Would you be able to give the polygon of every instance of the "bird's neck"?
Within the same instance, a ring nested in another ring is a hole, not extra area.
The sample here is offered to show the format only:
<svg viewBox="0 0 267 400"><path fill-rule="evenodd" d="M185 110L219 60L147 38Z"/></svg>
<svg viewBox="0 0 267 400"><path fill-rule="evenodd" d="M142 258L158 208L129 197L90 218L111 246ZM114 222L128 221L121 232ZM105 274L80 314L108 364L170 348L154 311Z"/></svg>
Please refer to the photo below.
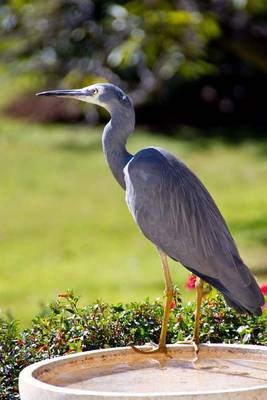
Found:
<svg viewBox="0 0 267 400"><path fill-rule="evenodd" d="M111 170L113 175L119 184L125 189L125 185L123 169L133 156L126 150L126 145L127 139L130 134L134 129L135 118L133 109L131 110L127 110L127 112L110 112L111 116L111 119L104 129L102 139L103 151L108 164Z"/></svg>

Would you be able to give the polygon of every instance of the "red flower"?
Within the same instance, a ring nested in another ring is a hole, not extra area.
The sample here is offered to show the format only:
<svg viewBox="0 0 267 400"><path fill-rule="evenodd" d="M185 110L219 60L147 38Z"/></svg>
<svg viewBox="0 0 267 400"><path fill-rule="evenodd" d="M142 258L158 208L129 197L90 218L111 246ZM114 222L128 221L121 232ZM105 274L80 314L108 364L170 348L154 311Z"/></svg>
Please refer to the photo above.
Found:
<svg viewBox="0 0 267 400"><path fill-rule="evenodd" d="M267 284L264 284L260 286L260 289L263 295L267 295Z"/></svg>
<svg viewBox="0 0 267 400"><path fill-rule="evenodd" d="M176 303L175 300L172 300L171 304L170 305L170 309L172 310L176 307Z"/></svg>
<svg viewBox="0 0 267 400"><path fill-rule="evenodd" d="M195 289L196 277L196 276L192 274L193 275L189 275L189 276L186 283L186 288L187 290L191 290Z"/></svg>

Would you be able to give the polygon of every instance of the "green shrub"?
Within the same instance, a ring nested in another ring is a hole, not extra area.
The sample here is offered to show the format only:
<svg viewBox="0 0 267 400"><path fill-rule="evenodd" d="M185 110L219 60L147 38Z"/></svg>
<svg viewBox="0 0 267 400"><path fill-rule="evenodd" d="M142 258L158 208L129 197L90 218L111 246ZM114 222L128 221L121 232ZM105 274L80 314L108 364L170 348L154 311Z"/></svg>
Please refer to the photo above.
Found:
<svg viewBox="0 0 267 400"><path fill-rule="evenodd" d="M13 400L19 398L17 385L19 372L29 364L50 357L76 352L108 347L125 346L131 344L143 344L150 341L158 342L160 331L163 308L161 302L157 300L151 303L148 299L141 303L120 304L112 305L100 301L82 308L78 306L78 298L70 292L59 296L59 300L42 311L42 315L33 319L31 327L20 332L16 321L5 319L0 320L0 399ZM259 317L240 315L225 305L223 298L219 295L215 294L206 299L203 304L203 310L201 336L201 342L226 343L267 344L266 329L266 321L264 316ZM177 289L174 307L171 314L168 335L168 342L172 343L192 337L194 318L194 303L183 306Z"/></svg>

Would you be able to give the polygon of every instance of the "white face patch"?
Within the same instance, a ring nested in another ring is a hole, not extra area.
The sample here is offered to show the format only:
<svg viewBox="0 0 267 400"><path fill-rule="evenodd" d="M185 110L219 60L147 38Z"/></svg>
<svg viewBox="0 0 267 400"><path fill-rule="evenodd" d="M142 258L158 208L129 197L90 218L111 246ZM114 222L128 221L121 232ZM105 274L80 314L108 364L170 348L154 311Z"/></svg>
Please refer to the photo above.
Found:
<svg viewBox="0 0 267 400"><path fill-rule="evenodd" d="M104 108L111 114L113 109L114 110L122 109L127 110L132 108L132 103L122 90L115 86L111 84L105 83L100 83L85 87L76 91L76 93L71 93L72 98L78 99L78 100L93 104L100 106Z"/></svg>
<svg viewBox="0 0 267 400"><path fill-rule="evenodd" d="M91 86L84 87L82 90L88 91L88 96L77 96L76 98L82 101L89 102L87 103L95 104L101 106L103 106L103 103L99 101L99 98L103 93L104 88L99 85L89 85Z"/></svg>

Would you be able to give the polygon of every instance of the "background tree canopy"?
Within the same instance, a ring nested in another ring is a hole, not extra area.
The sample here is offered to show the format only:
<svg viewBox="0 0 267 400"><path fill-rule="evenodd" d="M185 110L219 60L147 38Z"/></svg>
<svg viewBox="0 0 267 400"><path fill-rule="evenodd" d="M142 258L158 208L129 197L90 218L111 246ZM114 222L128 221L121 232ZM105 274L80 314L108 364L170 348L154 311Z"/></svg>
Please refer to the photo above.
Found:
<svg viewBox="0 0 267 400"><path fill-rule="evenodd" d="M105 80L110 81L129 91L138 109L138 120L145 123L169 126L179 123L201 126L240 125L266 127L265 111L267 82L267 4L266 0L168 0L121 1L73 0L2 0L0 8L0 33L2 38L0 46L0 70L6 79L23 80L25 88L33 90L33 88L78 87Z"/></svg>

